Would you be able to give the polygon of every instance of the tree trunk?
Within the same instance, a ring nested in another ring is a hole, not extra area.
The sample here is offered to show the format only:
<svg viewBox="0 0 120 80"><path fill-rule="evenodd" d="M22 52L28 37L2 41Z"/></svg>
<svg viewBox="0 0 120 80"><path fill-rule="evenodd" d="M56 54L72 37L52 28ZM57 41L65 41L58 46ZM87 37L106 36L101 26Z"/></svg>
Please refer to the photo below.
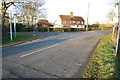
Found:
<svg viewBox="0 0 120 80"><path fill-rule="evenodd" d="M8 18L4 15L6 15L6 11L8 7L9 7L13 4L15 3L13 2L5 3L5 1L2 1L2 40L4 40L8 35L9 30L8 26L9 28L9 23Z"/></svg>

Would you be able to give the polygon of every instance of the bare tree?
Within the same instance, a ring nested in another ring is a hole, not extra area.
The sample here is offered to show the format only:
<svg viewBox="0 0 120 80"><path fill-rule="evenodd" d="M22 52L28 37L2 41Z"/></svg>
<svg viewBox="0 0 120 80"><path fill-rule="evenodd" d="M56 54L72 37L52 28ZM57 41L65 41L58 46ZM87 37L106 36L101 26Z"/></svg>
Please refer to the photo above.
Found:
<svg viewBox="0 0 120 80"><path fill-rule="evenodd" d="M31 23L32 25L34 20L35 21L36 17L37 19L38 14L43 13L39 11L42 11L40 10L43 5L45 4L45 0L33 0L35 1L31 0L25 0L27 1L19 0L3 0L2 3L2 24L3 30L2 28L3 36L6 36L8 32L8 28L4 25L7 23L8 25L6 26L9 26L9 21L8 20L9 16L6 15L6 12L8 8L12 5L16 6L16 7L18 10L17 11L22 14L19 14L23 17L19 18L17 19L23 19L21 20L25 23L29 23L27 24Z"/></svg>
<svg viewBox="0 0 120 80"><path fill-rule="evenodd" d="M120 44L120 37L119 39L120 35L119 36L120 32L119 29L120 31L120 27L116 26L114 26L113 29L113 35L115 31L115 28L117 28L116 31L117 33L118 31L117 38L116 50L116 54L117 54L120 55L120 54L118 54L119 52L119 47L118 47ZM114 0L112 1L113 7L111 9L110 18L114 19L112 18L115 16L114 11L115 7L119 5L120 5L120 0ZM116 22L119 23L119 22L120 21ZM118 8L119 8L119 7L118 6ZM119 13L118 12L118 14L119 14ZM118 18L119 18L119 17L118 16Z"/></svg>
<svg viewBox="0 0 120 80"><path fill-rule="evenodd" d="M108 12L107 17L108 18L108 22L113 22L113 17L114 19L115 14L112 10L111 12Z"/></svg>
<svg viewBox="0 0 120 80"><path fill-rule="evenodd" d="M23 2L22 1L21 6L17 7L19 8L19 14L20 12L23 16L25 23L26 24L30 25L35 24L35 20L36 22L37 18L42 17L46 17L44 16L45 14L45 8L41 7L44 5L44 0L39 0L35 2ZM43 13L44 11L44 15Z"/></svg>
<svg viewBox="0 0 120 80"><path fill-rule="evenodd" d="M6 16L6 12L9 7L13 4L15 3L13 2L8 2L2 1L2 39L4 40L6 36L7 38L8 30L9 23L8 18L10 16Z"/></svg>
<svg viewBox="0 0 120 80"><path fill-rule="evenodd" d="M9 17L7 16L6 16L6 12L9 7L13 4L14 4L14 2L10 2L6 3L5 1L2 1L2 24L4 25L6 17L7 18Z"/></svg>

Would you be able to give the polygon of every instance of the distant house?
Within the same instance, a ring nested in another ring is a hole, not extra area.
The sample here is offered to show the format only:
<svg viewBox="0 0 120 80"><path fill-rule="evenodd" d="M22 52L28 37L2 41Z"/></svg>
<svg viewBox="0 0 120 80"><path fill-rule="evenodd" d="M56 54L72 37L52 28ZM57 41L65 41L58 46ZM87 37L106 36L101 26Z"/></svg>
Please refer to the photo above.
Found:
<svg viewBox="0 0 120 80"><path fill-rule="evenodd" d="M59 15L58 19L56 20L54 24L54 28L60 28L64 27L77 28L85 28L85 20L80 16L74 16L72 11L71 13L70 11L70 15Z"/></svg>
<svg viewBox="0 0 120 80"><path fill-rule="evenodd" d="M49 20L45 20L41 19L43 20L38 20L37 25L39 27L49 27L51 24L47 21Z"/></svg>

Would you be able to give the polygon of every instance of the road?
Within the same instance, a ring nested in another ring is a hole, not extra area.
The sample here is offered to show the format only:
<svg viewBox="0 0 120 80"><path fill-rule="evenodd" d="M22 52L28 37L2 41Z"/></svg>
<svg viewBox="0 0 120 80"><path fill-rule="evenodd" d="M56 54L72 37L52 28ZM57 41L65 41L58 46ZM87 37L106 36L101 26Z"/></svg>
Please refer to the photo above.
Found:
<svg viewBox="0 0 120 80"><path fill-rule="evenodd" d="M110 33L109 31L101 31L95 32L97 31L94 31L90 32L79 32L61 33L57 33L57 35L48 36L44 38L35 40L30 42L25 43L11 47L7 48L3 48L2 53L2 77L5 78L80 78L82 75L95 49L98 43L102 37Z"/></svg>

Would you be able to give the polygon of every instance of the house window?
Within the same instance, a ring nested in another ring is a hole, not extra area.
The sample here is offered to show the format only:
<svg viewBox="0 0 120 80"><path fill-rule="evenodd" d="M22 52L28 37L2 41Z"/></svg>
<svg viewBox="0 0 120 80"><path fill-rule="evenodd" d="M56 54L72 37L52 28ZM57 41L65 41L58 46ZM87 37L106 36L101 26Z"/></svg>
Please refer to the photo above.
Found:
<svg viewBox="0 0 120 80"><path fill-rule="evenodd" d="M81 22L81 24L84 24L84 22Z"/></svg>
<svg viewBox="0 0 120 80"><path fill-rule="evenodd" d="M80 21L77 21L77 24L80 24Z"/></svg>
<svg viewBox="0 0 120 80"><path fill-rule="evenodd" d="M76 23L74 20L73 23Z"/></svg>
<svg viewBox="0 0 120 80"><path fill-rule="evenodd" d="M70 23L71 23L71 21L67 21Z"/></svg>

